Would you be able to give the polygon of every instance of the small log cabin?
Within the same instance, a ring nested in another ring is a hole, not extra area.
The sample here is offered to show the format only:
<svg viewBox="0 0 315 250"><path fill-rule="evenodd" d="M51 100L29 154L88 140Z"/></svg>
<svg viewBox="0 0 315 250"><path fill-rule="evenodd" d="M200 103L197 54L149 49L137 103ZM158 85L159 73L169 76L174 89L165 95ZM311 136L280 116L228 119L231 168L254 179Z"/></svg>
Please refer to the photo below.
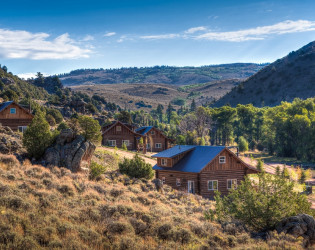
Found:
<svg viewBox="0 0 315 250"><path fill-rule="evenodd" d="M177 190L200 195L205 198L213 199L214 195L217 190L223 195L228 194L229 190L237 187L247 174L250 174L259 172L256 168L245 163L230 150L223 146L200 146L178 145L154 155L152 156L157 158L157 163L153 168L156 172L156 178L162 180L163 184L166 184Z"/></svg>
<svg viewBox="0 0 315 250"><path fill-rule="evenodd" d="M136 129L134 125L128 124L123 123L119 121L112 122L112 124L102 127L102 144L108 146L116 146L121 148L124 142L126 145L128 150L142 150L144 154L148 151L159 152L169 148L171 140L164 135L161 131L153 127L143 127ZM140 142L141 137L143 140L144 147L140 147Z"/></svg>
<svg viewBox="0 0 315 250"><path fill-rule="evenodd" d="M13 131L17 131L24 132L27 127L31 122L34 116L30 113L30 110L24 108L18 104L13 101L9 101L0 104L0 125L10 127Z"/></svg>
<svg viewBox="0 0 315 250"><path fill-rule="evenodd" d="M152 126L145 126L139 128L134 131L138 133L139 134L141 134L144 139L144 142L146 151L155 152L160 152L167 149L171 147L171 139L170 139L163 134L160 130Z"/></svg>

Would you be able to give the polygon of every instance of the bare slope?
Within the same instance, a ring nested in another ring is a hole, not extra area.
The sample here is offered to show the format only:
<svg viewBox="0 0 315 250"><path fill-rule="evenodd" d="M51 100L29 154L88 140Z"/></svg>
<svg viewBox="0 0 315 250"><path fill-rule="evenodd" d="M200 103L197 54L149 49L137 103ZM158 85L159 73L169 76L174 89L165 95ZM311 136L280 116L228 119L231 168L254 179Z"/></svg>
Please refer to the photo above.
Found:
<svg viewBox="0 0 315 250"><path fill-rule="evenodd" d="M290 53L284 57L267 66L240 84L228 94L219 100L216 104L216 106L221 106L228 103L233 106L235 106L239 103L244 104L251 103L257 106L264 106L262 105L274 106L280 104L282 100L291 102L296 97L304 99L315 96L315 40L307 45L296 51Z"/></svg>

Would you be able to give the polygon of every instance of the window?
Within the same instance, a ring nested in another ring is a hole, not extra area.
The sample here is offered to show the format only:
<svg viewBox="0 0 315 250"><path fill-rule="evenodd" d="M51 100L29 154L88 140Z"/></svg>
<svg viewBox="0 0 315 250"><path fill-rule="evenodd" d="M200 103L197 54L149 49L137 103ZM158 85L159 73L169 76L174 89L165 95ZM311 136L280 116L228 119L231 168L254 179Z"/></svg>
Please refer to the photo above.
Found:
<svg viewBox="0 0 315 250"><path fill-rule="evenodd" d="M152 129L150 133L152 134L150 135L152 135L156 134L155 133L154 129L153 131Z"/></svg>
<svg viewBox="0 0 315 250"><path fill-rule="evenodd" d="M108 140L108 145L110 146L114 146L112 147L116 146L116 140Z"/></svg>
<svg viewBox="0 0 315 250"><path fill-rule="evenodd" d="M156 143L155 146L155 148L161 148L162 146L162 144L160 143Z"/></svg>
<svg viewBox="0 0 315 250"><path fill-rule="evenodd" d="M220 156L219 158L219 162L220 164L225 163L226 163L226 159L225 156Z"/></svg>
<svg viewBox="0 0 315 250"><path fill-rule="evenodd" d="M162 184L165 184L165 177L162 177Z"/></svg>
<svg viewBox="0 0 315 250"><path fill-rule="evenodd" d="M180 178L176 178L176 185L179 186L181 185L181 182Z"/></svg>
<svg viewBox="0 0 315 250"><path fill-rule="evenodd" d="M10 108L10 114L16 114L16 108Z"/></svg>
<svg viewBox="0 0 315 250"><path fill-rule="evenodd" d="M19 126L18 128L19 132L20 132L24 133L27 128L27 126Z"/></svg>
<svg viewBox="0 0 315 250"><path fill-rule="evenodd" d="M189 179L188 184L188 193L190 193L194 194L195 192L194 185L194 181L190 181Z"/></svg>
<svg viewBox="0 0 315 250"><path fill-rule="evenodd" d="M163 166L167 166L167 159L162 158L161 161L161 165Z"/></svg>
<svg viewBox="0 0 315 250"><path fill-rule="evenodd" d="M208 190L218 190L218 181L216 180L212 180L208 181Z"/></svg>
<svg viewBox="0 0 315 250"><path fill-rule="evenodd" d="M237 187L237 179L228 179L227 182L227 189L232 189L232 188L236 189Z"/></svg>
<svg viewBox="0 0 315 250"><path fill-rule="evenodd" d="M147 143L146 148L148 149L152 148L151 147L150 143Z"/></svg>
<svg viewBox="0 0 315 250"><path fill-rule="evenodd" d="M122 140L122 144L126 144L124 145L129 146L129 140Z"/></svg>
<svg viewBox="0 0 315 250"><path fill-rule="evenodd" d="M121 126L116 126L116 131L119 132L121 131Z"/></svg>

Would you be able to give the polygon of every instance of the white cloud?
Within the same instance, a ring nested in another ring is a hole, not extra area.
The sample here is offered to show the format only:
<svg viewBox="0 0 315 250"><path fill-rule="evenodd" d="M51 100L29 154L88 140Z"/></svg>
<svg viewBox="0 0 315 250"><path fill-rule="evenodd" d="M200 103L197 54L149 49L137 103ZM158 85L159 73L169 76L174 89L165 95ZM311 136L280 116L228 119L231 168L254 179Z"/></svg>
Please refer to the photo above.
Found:
<svg viewBox="0 0 315 250"><path fill-rule="evenodd" d="M195 33L199 31L205 31L206 29L206 27L202 26L198 27L194 27L189 29L184 32L187 34L191 34Z"/></svg>
<svg viewBox="0 0 315 250"><path fill-rule="evenodd" d="M126 38L126 36L122 36L116 41L119 43L123 42Z"/></svg>
<svg viewBox="0 0 315 250"><path fill-rule="evenodd" d="M153 40L160 39L171 39L176 38L181 36L178 34L163 34L161 35L152 35L144 36L140 36L141 39L149 39Z"/></svg>
<svg viewBox="0 0 315 250"><path fill-rule="evenodd" d="M28 72L30 73L25 73L17 74L18 76L19 77L26 80L26 79L35 78L37 74L38 73L32 73ZM48 76L50 75L46 73L42 73L44 77L45 75L45 77Z"/></svg>
<svg viewBox="0 0 315 250"><path fill-rule="evenodd" d="M70 38L68 33L63 34L54 39L49 39L50 35L46 33L32 33L27 31L19 30L14 30L0 29L0 57L7 58L12 58L16 59L25 58L37 60L46 59L64 59L87 58L92 50L80 48L77 42Z"/></svg>
<svg viewBox="0 0 315 250"><path fill-rule="evenodd" d="M294 21L289 20L282 22L274 24L275 25L256 27L256 28L225 32L209 32L193 37L195 39L215 40L222 41L239 42L253 40L262 40L271 35L280 35L282 34L293 33L311 31L315 31L315 22L313 21L302 20Z"/></svg>
<svg viewBox="0 0 315 250"><path fill-rule="evenodd" d="M103 35L105 37L110 37L116 35L116 32L109 32Z"/></svg>
<svg viewBox="0 0 315 250"><path fill-rule="evenodd" d="M94 40L94 37L90 35L86 35L82 40L83 41L90 41Z"/></svg>

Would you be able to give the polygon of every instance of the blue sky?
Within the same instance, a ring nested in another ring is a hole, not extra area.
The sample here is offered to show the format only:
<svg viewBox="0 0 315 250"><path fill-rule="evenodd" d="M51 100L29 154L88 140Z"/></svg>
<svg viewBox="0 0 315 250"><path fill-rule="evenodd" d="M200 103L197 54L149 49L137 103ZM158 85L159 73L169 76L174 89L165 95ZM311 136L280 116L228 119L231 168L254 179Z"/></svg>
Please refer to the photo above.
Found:
<svg viewBox="0 0 315 250"><path fill-rule="evenodd" d="M276 0L272 1L218 0L198 0L190 1L180 0L107 1L57 0L53 1L21 0L1 2L0 29L0 63L8 66L9 70L16 74L27 74L40 71L49 74L63 73L78 68L111 68L135 66L171 65L178 66L193 66L239 62L271 62L308 43L315 40L315 0Z"/></svg>

